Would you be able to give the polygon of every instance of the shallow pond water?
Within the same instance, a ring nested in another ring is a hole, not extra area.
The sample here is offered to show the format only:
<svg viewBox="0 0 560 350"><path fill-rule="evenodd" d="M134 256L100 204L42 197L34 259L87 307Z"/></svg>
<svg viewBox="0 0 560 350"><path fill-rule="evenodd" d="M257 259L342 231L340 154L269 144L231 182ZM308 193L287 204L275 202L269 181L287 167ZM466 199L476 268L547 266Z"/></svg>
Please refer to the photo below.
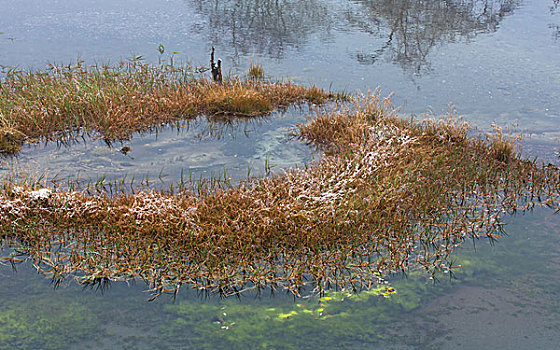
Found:
<svg viewBox="0 0 560 350"><path fill-rule="evenodd" d="M140 54L154 63L159 59L158 44L165 45L164 59L174 51L177 60L187 60L196 65L207 65L210 46L215 45L226 71L245 72L252 60L263 64L268 74L347 91L366 91L381 87L385 93L395 92L395 103L407 113L423 113L428 106L439 113L453 103L466 119L486 127L493 121L503 125L518 121L522 130L557 137L560 101L559 82L560 41L558 37L560 18L558 3L552 0L521 1L517 0L420 1L353 0L273 1L235 0L209 2L194 0L149 1L145 0L116 2L103 0L74 2L69 0L49 1L24 0L16 2L2 0L0 4L3 11L0 33L0 65L40 68L51 62L70 63L79 57L87 62L115 62Z"/></svg>
<svg viewBox="0 0 560 350"><path fill-rule="evenodd" d="M406 114L419 114L429 109L438 113L449 110L451 103L465 119L486 131L493 122L504 127L517 122L519 131L532 136L523 148L526 155L556 162L560 132L560 8L557 0L406 1L366 0L257 1L253 0L85 1L0 0L0 65L39 69L52 62L69 63L79 57L87 62L115 62L140 54L153 63L175 52L175 60L188 60L196 65L207 65L210 47L214 45L227 71L242 74L252 61L261 63L268 74L337 90L366 92L381 87L386 94L394 91L394 102ZM77 348L135 349L140 348L313 348L476 349L485 348L504 349L553 348L560 340L559 218L545 210L510 219L506 235L493 246L481 240L474 250L468 242L456 256L464 267L451 282L444 277L436 285L413 273L404 281L392 278L398 295L388 298L372 297L294 300L285 294L224 300L200 297L184 290L175 301L165 297L148 304L145 285L112 284L106 291L82 290L76 283L66 283L55 289L28 264L20 265L16 274L8 267L0 267L0 349ZM63 178L135 177L174 183L184 174L222 177L224 168L233 179L245 178L249 167L254 175L263 174L267 162L283 167L310 162L313 152L297 142L286 140L286 129L305 119L305 111L291 109L262 120L239 122L222 130L218 139L204 121L161 129L157 134L134 135L133 139L110 149L102 140L89 139L68 145L29 146L16 160L18 168L33 174L48 173ZM166 48L162 58L157 50L159 43ZM14 165L6 161L4 172ZM131 152L119 152L126 145Z"/></svg>
<svg viewBox="0 0 560 350"><path fill-rule="evenodd" d="M222 299L184 290L175 298L165 295L152 302L147 302L149 295L144 284L127 285L118 283L109 285L103 290L81 289L73 282L64 282L55 289L44 276L37 274L29 264L16 265L17 273L8 268L0 269L0 325L0 349L85 349L170 349L263 348L284 349L339 348L360 349L470 349L491 348L500 349L553 348L560 338L560 277L560 245L557 238L560 227L557 217L548 211L541 210L530 215L515 217L508 228L509 235L492 246L485 240L465 244L456 254L457 262L464 265L451 280L444 276L436 285L421 273L413 272L406 280L394 275L390 280L397 293L387 298L366 294L328 293L322 298L317 297L297 299L283 293L271 295L267 290L259 296L245 294L239 298Z"/></svg>
<svg viewBox="0 0 560 350"><path fill-rule="evenodd" d="M134 186L147 183L152 187L166 187L180 183L196 183L204 179L224 181L234 184L249 177L260 176L279 169L309 164L319 154L290 135L297 123L304 123L310 112L308 106L288 108L260 118L225 121L208 119L203 117L135 135L130 140L110 142L93 135L85 135L63 143L44 143L28 145L16 156L3 159L0 174L25 174L33 179L44 178L58 183L79 182L83 185L103 181L107 183L116 182Z"/></svg>

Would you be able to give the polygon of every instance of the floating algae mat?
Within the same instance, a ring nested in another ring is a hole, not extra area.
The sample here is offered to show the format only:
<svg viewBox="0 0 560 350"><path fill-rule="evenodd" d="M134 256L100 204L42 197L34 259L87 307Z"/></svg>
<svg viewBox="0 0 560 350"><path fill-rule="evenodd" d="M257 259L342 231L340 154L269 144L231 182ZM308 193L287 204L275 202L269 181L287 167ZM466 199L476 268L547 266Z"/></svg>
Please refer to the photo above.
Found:
<svg viewBox="0 0 560 350"><path fill-rule="evenodd" d="M304 168L289 169L265 178L253 178L235 187L213 186L162 190L140 189L132 193L83 192L41 188L25 182L7 181L2 188L2 241L34 261L38 268L57 281L73 275L83 284L101 284L107 281L143 279L151 286L154 293L177 292L182 285L224 295L260 288L285 289L298 296L303 289L322 292L332 289L376 289L388 273L425 270L429 277L441 272L451 273L457 268L452 253L464 240L485 237L494 240L503 233L503 215L532 209L537 203L558 209L560 174L557 167L519 159L514 140L497 131L489 136L468 137L469 126L451 118L418 122L399 119L390 102L373 95L355 98L354 105L338 112L325 113L298 127L297 137L324 150L324 158ZM13 255L5 260L17 261L20 257Z"/></svg>

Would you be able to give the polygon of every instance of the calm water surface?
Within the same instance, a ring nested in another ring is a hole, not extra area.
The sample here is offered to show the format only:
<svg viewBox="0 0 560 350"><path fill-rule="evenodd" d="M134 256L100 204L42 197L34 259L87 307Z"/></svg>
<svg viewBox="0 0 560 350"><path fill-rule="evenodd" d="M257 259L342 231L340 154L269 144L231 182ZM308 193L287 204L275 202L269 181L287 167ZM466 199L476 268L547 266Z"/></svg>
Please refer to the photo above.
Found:
<svg viewBox="0 0 560 350"><path fill-rule="evenodd" d="M556 162L560 130L560 10L557 0L446 1L284 0L178 1L74 1L0 0L0 65L39 69L52 62L69 63L79 57L87 62L114 62L141 54L149 61L157 63L159 43L179 59L206 66L210 47L214 45L227 71L245 73L251 61L262 63L268 74L337 90L366 92L381 87L384 94L394 93L394 101L405 114L449 111L451 103L465 119L487 131L492 123L505 126L517 123L518 130L531 137L524 145L525 154ZM413 273L406 281L392 280L399 294L389 300L375 297L294 300L284 294L227 300L201 297L192 292L183 292L175 302L167 298L147 304L146 286L114 284L102 293L67 283L55 290L44 277L37 275L30 264L18 266L17 274L7 267L0 269L0 349L79 348L133 349L150 348L292 348L339 347L355 349L498 349L555 348L560 340L560 250L558 217L545 210L511 219L508 234L493 247L484 241L465 245L457 255L464 267L455 280L444 279L436 285ZM101 139L88 138L66 145L36 145L28 147L15 159L3 161L3 173L15 168L34 174L85 179L106 176L113 179L147 177L169 184L190 173L194 178L225 175L234 181L264 172L266 165L276 165L276 169L310 162L314 152L285 135L295 123L305 121L306 109L292 108L264 119L220 125L202 120L137 136L130 141L108 147ZM132 149L126 154L119 151L124 145Z"/></svg>
<svg viewBox="0 0 560 350"><path fill-rule="evenodd" d="M308 164L319 154L289 134L298 122L303 124L311 111L307 106L289 108L258 119L247 119L228 121L213 121L202 118L192 121L181 122L176 125L134 136L130 141L108 142L94 135L80 137L64 143L58 143L27 145L15 158L5 159L0 173L12 174L15 170L32 178L45 177L59 183L78 181L82 183L103 181L107 183L123 181L127 184L136 185L148 183L152 186L164 187L182 182L197 182L203 179L226 180L233 184L248 177L261 176L271 171Z"/></svg>

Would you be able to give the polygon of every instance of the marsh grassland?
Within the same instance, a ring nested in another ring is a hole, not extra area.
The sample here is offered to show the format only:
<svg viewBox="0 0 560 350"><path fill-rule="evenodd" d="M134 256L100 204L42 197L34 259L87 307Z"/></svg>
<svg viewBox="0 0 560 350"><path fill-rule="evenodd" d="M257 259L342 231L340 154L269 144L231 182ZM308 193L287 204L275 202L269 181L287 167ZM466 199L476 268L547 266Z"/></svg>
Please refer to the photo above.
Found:
<svg viewBox="0 0 560 350"><path fill-rule="evenodd" d="M280 288L299 296L303 287L313 290L376 288L386 274L422 269L433 277L442 272L451 274L455 268L452 253L464 240L485 237L491 240L503 234L504 214L532 209L537 203L558 209L560 178L558 168L521 159L517 147L517 140L498 129L491 135L474 136L469 125L450 116L419 121L401 119L389 100L377 93L355 97L328 111L320 112L295 128L292 135L323 151L323 158L303 168L290 169L262 178L251 178L237 186L218 184L191 186L184 184L159 191L148 187L120 190L99 186L86 189L51 187L16 176L4 179L0 193L0 230L3 244L15 250L4 262L15 263L25 257L32 259L38 268L57 282L71 275L86 285L118 280L144 279L156 295L177 291L182 285L230 296L247 289ZM265 80L262 66L252 65L247 79L231 77L218 84L198 76L204 69L171 65L151 66L135 59L116 66L54 65L46 72L7 71L0 85L1 146L4 153L15 153L23 142L69 138L84 132L94 133L109 140L128 138L134 132L199 116L228 118L261 116L277 108L300 102L321 103L329 99L348 100L349 96L296 85Z"/></svg>
<svg viewBox="0 0 560 350"><path fill-rule="evenodd" d="M264 79L264 72L261 67L259 79L226 78L222 84L215 84L201 75L206 69L181 64L164 63L156 67L136 58L116 65L89 66L78 60L76 64L64 66L50 65L47 71L36 72L7 69L0 83L0 152L7 154L17 153L22 143L46 140L59 140L70 139L85 133L96 134L108 140L125 139L130 137L132 133L203 115L210 117L252 117L267 114L275 109L299 102L321 103L336 96L317 88L300 86L290 83L273 82Z"/></svg>
<svg viewBox="0 0 560 350"><path fill-rule="evenodd" d="M249 289L271 288L288 290L298 297L303 287L317 292L333 289L358 290L364 288L376 290L387 274L420 270L435 278L441 273L451 274L457 268L452 253L463 241L483 237L493 240L503 234L504 216L513 212L530 210L537 204L558 210L560 182L558 167L521 159L515 139L497 129L492 134L475 136L470 126L450 116L419 121L401 119L390 101L375 93L365 96L355 96L348 102L312 117L307 124L298 125L292 135L323 151L324 157L304 168L288 169L263 178L251 178L237 186L184 186L160 190L140 187L131 191L108 191L102 187L84 190L55 188L14 177L5 179L0 190L0 228L2 244L15 250L2 261L14 263L29 257L39 269L56 281L72 276L85 284L98 284L110 281L142 279L150 285L155 296L165 292L177 292L182 285L227 296ZM192 76L191 70L164 66L157 69L134 60L117 67L53 66L51 71L43 73L8 72L1 85L2 149L14 153L23 141L67 137L83 130L111 139L129 137L133 132L197 115L254 117L294 102L322 102L330 98L347 96L317 89L256 79L228 78L222 85Z"/></svg>

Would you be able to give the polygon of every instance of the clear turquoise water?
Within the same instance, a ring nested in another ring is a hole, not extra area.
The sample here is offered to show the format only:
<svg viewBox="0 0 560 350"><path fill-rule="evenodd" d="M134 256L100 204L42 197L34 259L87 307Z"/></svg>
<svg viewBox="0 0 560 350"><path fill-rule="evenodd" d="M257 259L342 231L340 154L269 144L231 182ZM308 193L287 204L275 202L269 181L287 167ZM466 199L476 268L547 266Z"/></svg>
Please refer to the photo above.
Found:
<svg viewBox="0 0 560 350"><path fill-rule="evenodd" d="M556 162L560 121L560 9L554 0L518 1L339 1L335 0L287 1L72 1L0 0L0 65L40 68L51 62L69 63L79 56L87 62L115 62L138 54L155 63L159 59L158 44L164 44L167 54L176 51L176 59L206 65L210 48L213 44L227 69L234 73L246 72L251 60L262 64L269 75L286 77L300 83L364 92L381 87L384 94L394 93L394 101L405 114L420 114L428 108L438 113L448 110L451 102L461 116L486 131L493 122L503 126L518 123L518 130L531 137L524 145L524 154ZM452 282L444 278L436 285L413 273L407 280L392 279L398 295L388 298L360 296L341 300L295 299L282 294L224 300L202 297L191 291L183 291L175 301L165 297L149 304L145 285L112 284L106 291L84 290L72 281L55 288L29 264L19 265L15 274L10 267L0 267L0 349L84 348L121 349L164 348L236 348L465 349L553 349L560 340L559 217L545 210L509 219L508 235L491 247L486 241L465 244L456 256L465 266ZM180 129L164 128L157 134L136 135L131 141L110 149L101 141L91 139L62 147L38 145L29 147L15 160L5 160L4 172L16 162L19 169L67 177L150 177L168 183L178 180L181 171L203 177L222 174L224 167L233 180L246 177L249 167L258 176L269 161L279 168L309 162L314 152L286 137L286 131L298 121L305 121L305 112L291 109L262 121L238 123L217 136L208 134L209 126L202 120ZM132 148L126 156L118 149L126 144Z"/></svg>

